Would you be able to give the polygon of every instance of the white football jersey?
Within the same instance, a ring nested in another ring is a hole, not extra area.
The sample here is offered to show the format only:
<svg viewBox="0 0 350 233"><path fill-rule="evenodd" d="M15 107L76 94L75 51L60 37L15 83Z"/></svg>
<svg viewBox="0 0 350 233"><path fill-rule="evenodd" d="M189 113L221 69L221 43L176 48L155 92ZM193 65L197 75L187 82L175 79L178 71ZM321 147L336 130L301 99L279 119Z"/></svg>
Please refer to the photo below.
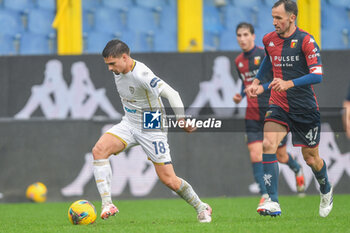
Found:
<svg viewBox="0 0 350 233"><path fill-rule="evenodd" d="M121 73L117 75L115 73L115 83L122 102L125 115L123 118L136 127L142 127L143 119L143 111L145 110L158 111L156 110L162 111L164 118L165 116L164 106L160 97L160 94L163 89L165 82L159 78L144 64L138 61L134 60L134 64L132 70L126 74Z"/></svg>

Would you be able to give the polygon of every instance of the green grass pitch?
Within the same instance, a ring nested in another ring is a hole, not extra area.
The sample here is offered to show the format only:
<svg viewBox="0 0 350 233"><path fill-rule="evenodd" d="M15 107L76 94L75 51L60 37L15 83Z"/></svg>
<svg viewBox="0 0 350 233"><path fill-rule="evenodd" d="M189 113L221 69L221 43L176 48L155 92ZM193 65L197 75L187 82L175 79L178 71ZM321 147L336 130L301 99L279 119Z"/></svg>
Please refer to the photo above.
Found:
<svg viewBox="0 0 350 233"><path fill-rule="evenodd" d="M174 232L225 232L242 232L246 233L281 232L286 233L290 232L305 233L315 232L320 233L327 233L332 232L337 233L350 232L350 215L349 211L350 195L334 195L334 209L326 219L318 216L319 196L312 195L301 198L294 196L280 196L280 202L283 215L275 218L260 216L256 213L256 209L259 197L213 198L203 199L213 207L212 223L205 223L201 224L197 222L195 210L180 199L142 200L114 201L121 212L107 220L102 220L98 217L94 224L84 226L80 225L73 225L68 221L67 212L71 202L34 204L36 203L0 204L0 232L12 233L33 232L63 233L68 232L124 232L128 233L135 232L159 233ZM100 201L92 202L100 213Z"/></svg>

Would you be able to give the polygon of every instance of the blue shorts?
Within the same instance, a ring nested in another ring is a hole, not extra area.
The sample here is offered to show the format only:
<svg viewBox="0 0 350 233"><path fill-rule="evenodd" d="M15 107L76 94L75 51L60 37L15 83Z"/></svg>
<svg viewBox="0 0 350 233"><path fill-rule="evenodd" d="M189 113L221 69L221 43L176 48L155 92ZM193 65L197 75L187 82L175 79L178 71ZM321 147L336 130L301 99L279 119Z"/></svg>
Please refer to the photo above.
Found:
<svg viewBox="0 0 350 233"><path fill-rule="evenodd" d="M249 144L257 142L262 142L263 140L263 133L264 121L250 120L245 119L246 135L246 140L247 144ZM285 146L287 141L287 137L284 137L280 144L279 143L279 147L281 147Z"/></svg>
<svg viewBox="0 0 350 233"><path fill-rule="evenodd" d="M320 114L317 110L304 113L289 113L285 111L280 107L275 105L270 105L270 106L266 113L265 117L265 121L271 121L283 125L287 128L287 131L290 131L292 135L292 142L294 146L309 147L315 147L319 144L321 127L320 120Z"/></svg>

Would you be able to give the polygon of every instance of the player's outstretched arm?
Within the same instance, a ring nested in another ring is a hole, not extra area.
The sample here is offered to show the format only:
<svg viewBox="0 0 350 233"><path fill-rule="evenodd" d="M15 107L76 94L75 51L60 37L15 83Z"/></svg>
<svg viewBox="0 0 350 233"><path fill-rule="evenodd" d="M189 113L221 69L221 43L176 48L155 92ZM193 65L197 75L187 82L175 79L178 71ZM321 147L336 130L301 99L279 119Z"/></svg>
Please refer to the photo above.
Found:
<svg viewBox="0 0 350 233"><path fill-rule="evenodd" d="M196 130L196 128L191 126L192 125L186 125L185 115L184 110L184 106L180 96L178 92L168 85L169 84L163 83L164 86L160 95L161 96L167 99L168 99L169 103L173 110L179 123L183 121L182 125L184 125L183 129L187 132L191 133L192 132Z"/></svg>

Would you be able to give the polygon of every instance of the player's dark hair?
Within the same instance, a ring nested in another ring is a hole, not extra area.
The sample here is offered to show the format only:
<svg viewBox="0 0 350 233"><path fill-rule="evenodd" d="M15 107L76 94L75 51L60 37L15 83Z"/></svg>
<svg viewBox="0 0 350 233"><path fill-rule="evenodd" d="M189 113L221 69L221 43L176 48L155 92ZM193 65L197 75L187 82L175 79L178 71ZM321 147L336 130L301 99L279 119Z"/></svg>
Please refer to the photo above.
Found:
<svg viewBox="0 0 350 233"><path fill-rule="evenodd" d="M130 50L128 46L123 42L117 39L113 39L107 43L102 53L102 55L104 58L113 57L120 57L125 53L128 55L130 55Z"/></svg>
<svg viewBox="0 0 350 233"><path fill-rule="evenodd" d="M284 4L284 7L286 12L294 14L296 17L298 14L298 8L296 2L295 2L291 0L280 0L278 1L274 4L272 8L275 8L282 4Z"/></svg>
<svg viewBox="0 0 350 233"><path fill-rule="evenodd" d="M242 22L238 24L236 28L236 35L238 31L240 28L245 28L249 29L249 30L251 34L255 34L253 25L249 23L245 22Z"/></svg>

